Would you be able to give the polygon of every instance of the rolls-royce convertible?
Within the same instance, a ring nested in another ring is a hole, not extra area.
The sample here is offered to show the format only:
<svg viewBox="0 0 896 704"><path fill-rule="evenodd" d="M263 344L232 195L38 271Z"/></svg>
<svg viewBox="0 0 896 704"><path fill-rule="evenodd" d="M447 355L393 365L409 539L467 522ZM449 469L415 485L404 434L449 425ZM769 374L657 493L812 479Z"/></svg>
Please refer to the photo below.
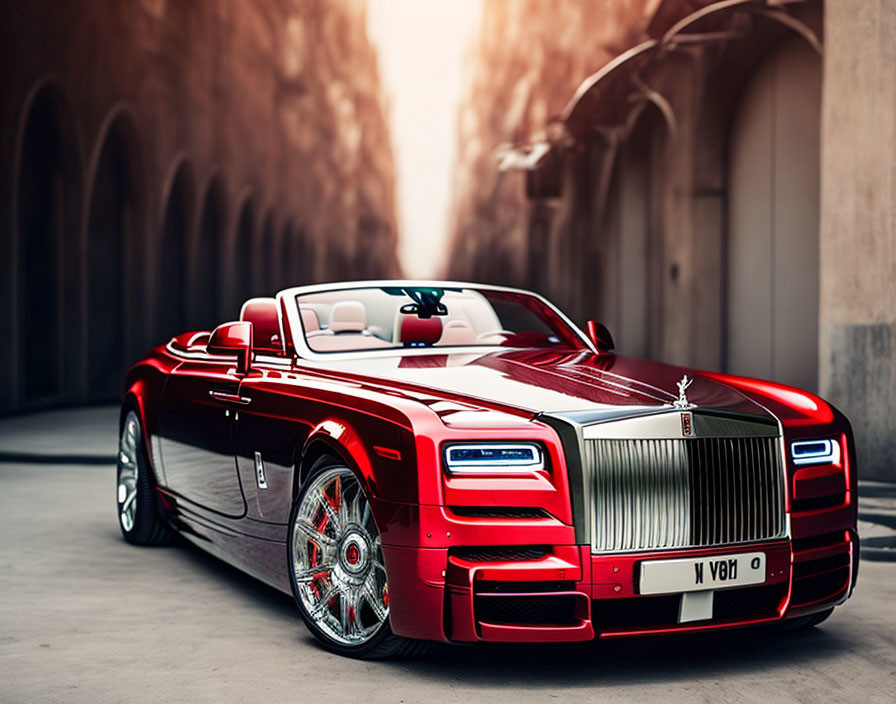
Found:
<svg viewBox="0 0 896 704"><path fill-rule="evenodd" d="M299 613L322 645L341 654L369 658L423 653L435 642L530 642L571 641L773 624L803 627L819 623L851 595L858 572L855 450L849 422L836 408L810 393L771 382L693 370L615 354L609 330L590 320L584 332L541 296L521 290L454 282L377 281L303 286L245 302L238 319L208 331L186 332L153 349L125 375L117 476L117 510L124 539L135 544L165 544L179 536L295 598Z"/></svg>

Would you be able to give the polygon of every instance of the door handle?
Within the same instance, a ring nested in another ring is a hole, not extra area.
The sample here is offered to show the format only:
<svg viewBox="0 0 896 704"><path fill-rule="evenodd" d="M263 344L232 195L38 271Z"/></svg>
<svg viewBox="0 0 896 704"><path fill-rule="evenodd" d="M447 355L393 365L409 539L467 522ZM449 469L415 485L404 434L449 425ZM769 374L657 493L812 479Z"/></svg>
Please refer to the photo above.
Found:
<svg viewBox="0 0 896 704"><path fill-rule="evenodd" d="M253 400L249 397L241 396L237 394L233 394L211 390L210 389L209 395L216 400L226 403L230 403L242 405L248 405Z"/></svg>

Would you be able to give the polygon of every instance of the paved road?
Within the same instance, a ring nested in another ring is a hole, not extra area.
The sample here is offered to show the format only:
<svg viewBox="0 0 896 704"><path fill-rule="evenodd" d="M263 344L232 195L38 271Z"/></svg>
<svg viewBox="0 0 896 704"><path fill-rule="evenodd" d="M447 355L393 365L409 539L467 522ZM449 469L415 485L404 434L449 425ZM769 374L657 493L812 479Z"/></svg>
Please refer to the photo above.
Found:
<svg viewBox="0 0 896 704"><path fill-rule="evenodd" d="M585 701L867 702L892 701L896 674L896 564L885 562L864 563L857 594L822 627L809 632L771 635L745 633L637 640L569 646L445 647L423 660L369 663L342 659L320 651L297 617L291 600L192 548L133 548L120 539L113 507L112 467L0 463L0 701L171 702L237 701L312 702L521 702L573 697Z"/></svg>

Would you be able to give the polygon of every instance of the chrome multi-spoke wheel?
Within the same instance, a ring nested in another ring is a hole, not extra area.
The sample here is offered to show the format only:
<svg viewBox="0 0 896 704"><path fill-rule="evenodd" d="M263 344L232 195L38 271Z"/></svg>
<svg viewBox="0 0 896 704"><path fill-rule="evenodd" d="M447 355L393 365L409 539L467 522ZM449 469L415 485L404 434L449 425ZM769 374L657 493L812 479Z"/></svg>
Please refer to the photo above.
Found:
<svg viewBox="0 0 896 704"><path fill-rule="evenodd" d="M140 431L139 419L134 411L130 411L127 415L122 428L119 446L117 499L119 520L125 533L133 532L138 505L137 500L139 471L138 454Z"/></svg>
<svg viewBox="0 0 896 704"><path fill-rule="evenodd" d="M116 479L116 502L118 519L123 536L129 543L145 545L163 545L172 543L175 538L174 532L162 519L155 497L153 475L144 447L144 438L140 418L135 406L129 404L121 424Z"/></svg>
<svg viewBox="0 0 896 704"><path fill-rule="evenodd" d="M290 551L295 592L306 618L333 644L348 647L358 647L368 643L387 626L389 610L389 595L380 537L363 490L355 476L346 466L337 465L327 467L311 476L293 513L290 540Z"/></svg>

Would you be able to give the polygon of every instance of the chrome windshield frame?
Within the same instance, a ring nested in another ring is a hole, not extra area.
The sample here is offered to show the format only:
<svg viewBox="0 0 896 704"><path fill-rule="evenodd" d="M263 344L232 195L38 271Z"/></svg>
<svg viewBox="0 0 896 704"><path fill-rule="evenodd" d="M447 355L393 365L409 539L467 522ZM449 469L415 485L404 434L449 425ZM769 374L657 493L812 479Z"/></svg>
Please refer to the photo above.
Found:
<svg viewBox="0 0 896 704"><path fill-rule="evenodd" d="M541 295L522 289L464 282L431 280L372 280L344 282L295 287L283 290L277 293L278 310L286 312L294 348L299 359L312 362L343 361L355 359L385 358L399 356L411 356L430 355L435 348L440 354L484 354L509 348L503 346L469 345L411 348L400 347L342 352L315 352L309 346L305 337L297 300L298 296L325 292L375 288L427 287L442 288L463 288L481 291L496 291L529 296L537 300L554 313L581 341L585 350L598 353L588 336L565 315L562 311Z"/></svg>

